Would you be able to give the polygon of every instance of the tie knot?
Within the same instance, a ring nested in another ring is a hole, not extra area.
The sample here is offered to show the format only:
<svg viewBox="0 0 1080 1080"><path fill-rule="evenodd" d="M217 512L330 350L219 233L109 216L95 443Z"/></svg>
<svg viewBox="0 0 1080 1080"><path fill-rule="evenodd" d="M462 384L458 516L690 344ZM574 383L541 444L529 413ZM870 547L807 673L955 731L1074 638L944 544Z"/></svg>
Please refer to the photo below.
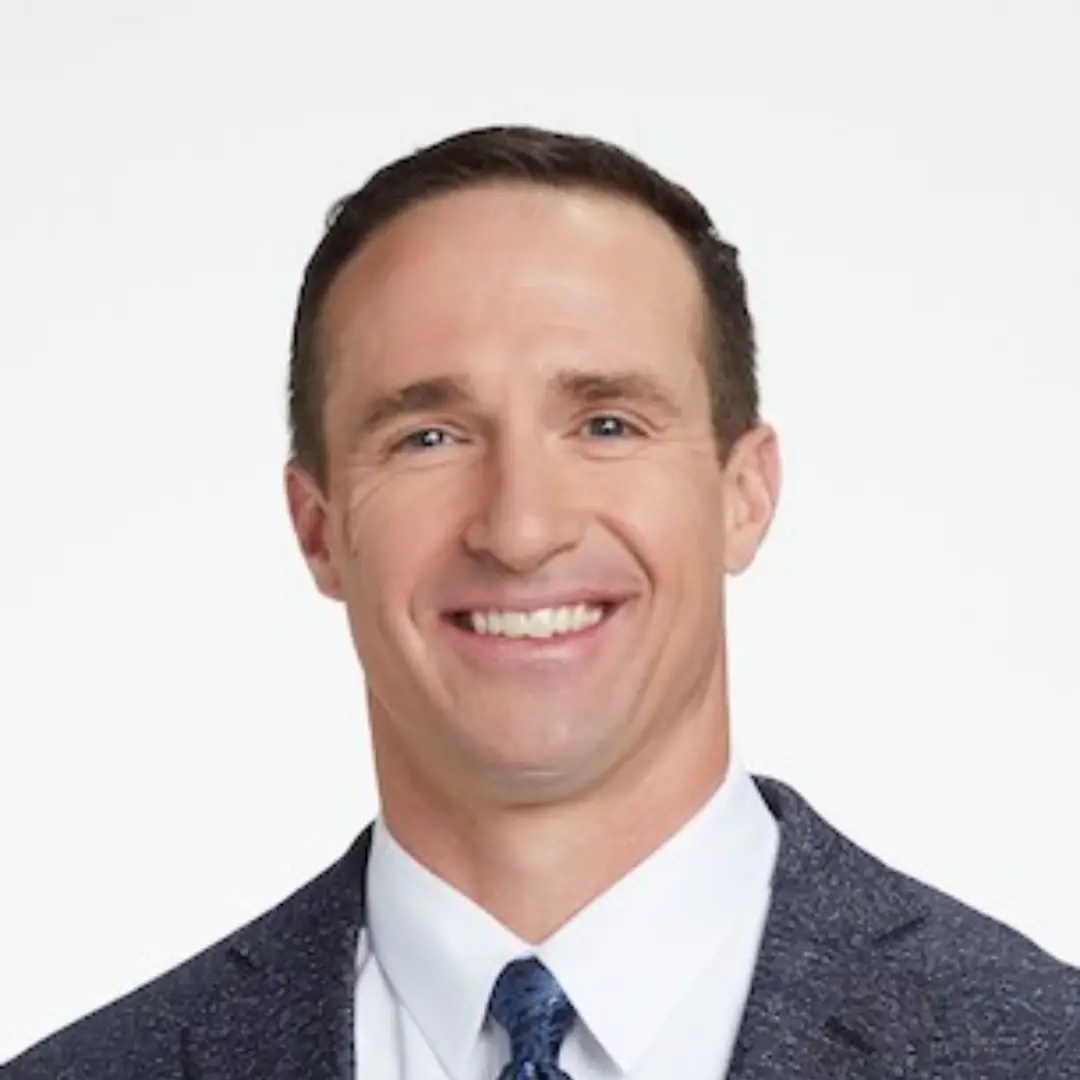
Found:
<svg viewBox="0 0 1080 1080"><path fill-rule="evenodd" d="M511 1040L512 1064L556 1065L560 1048L575 1019L575 1011L558 982L548 969L536 957L512 961L503 969L495 983L489 1005L490 1014L503 1028Z"/></svg>

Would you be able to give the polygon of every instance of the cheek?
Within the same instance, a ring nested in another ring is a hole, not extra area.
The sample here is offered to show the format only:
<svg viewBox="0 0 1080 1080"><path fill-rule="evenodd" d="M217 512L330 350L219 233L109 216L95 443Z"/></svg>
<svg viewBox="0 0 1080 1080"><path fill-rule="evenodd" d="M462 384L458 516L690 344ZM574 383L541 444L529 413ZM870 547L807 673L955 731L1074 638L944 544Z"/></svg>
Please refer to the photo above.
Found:
<svg viewBox="0 0 1080 1080"><path fill-rule="evenodd" d="M447 497L446 487L400 479L392 483L384 480L355 486L341 519L339 546L349 593L358 608L356 615L365 620L378 617L400 620L432 571L453 532L451 499Z"/></svg>
<svg viewBox="0 0 1080 1080"><path fill-rule="evenodd" d="M657 572L682 564L689 573L699 573L703 564L718 563L723 535L722 495L719 470L703 462L683 459L641 463L627 475L619 486L617 498L610 501L608 512L639 540L643 556L656 565Z"/></svg>

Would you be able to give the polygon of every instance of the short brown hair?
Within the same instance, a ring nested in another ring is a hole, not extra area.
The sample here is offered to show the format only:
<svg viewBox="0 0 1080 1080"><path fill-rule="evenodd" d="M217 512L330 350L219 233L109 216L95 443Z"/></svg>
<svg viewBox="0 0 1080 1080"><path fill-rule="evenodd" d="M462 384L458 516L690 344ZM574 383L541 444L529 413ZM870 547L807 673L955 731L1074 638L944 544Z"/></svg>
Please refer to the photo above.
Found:
<svg viewBox="0 0 1080 1080"><path fill-rule="evenodd" d="M425 147L378 170L359 190L338 200L327 215L325 232L307 264L299 294L292 334L289 385L289 418L293 458L325 489L327 469L323 413L326 379L318 348L318 324L323 301L337 274L375 230L425 198L498 181L521 181L556 187L592 189L630 199L658 214L680 238L700 275L709 315L705 366L710 388L713 426L722 454L737 437L757 423L759 401L754 330L736 248L721 239L704 207L693 195L623 149L598 139L522 126L498 126L466 131Z"/></svg>

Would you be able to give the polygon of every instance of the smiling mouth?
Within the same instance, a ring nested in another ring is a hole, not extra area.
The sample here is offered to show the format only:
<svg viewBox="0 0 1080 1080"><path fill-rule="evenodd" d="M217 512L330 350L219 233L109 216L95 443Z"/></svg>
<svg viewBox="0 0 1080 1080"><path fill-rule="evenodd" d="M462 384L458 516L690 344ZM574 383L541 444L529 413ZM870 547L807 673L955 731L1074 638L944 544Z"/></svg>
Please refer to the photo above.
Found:
<svg viewBox="0 0 1080 1080"><path fill-rule="evenodd" d="M621 604L613 602L589 602L532 609L527 611L501 610L468 610L451 613L448 618L457 627L473 635L500 638L534 640L559 639L582 633L604 622Z"/></svg>

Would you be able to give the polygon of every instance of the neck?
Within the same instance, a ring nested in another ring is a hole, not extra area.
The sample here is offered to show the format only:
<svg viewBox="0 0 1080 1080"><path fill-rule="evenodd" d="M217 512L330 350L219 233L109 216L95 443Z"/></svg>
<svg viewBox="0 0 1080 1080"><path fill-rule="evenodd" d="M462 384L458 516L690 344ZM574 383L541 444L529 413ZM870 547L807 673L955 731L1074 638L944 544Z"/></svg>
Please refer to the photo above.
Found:
<svg viewBox="0 0 1080 1080"><path fill-rule="evenodd" d="M425 779L377 735L373 738L384 821L397 842L424 866L479 905L524 941L537 945L656 850L702 807L726 776L730 761L726 698L723 694L664 735L664 746L643 746L636 755L589 791L567 799L523 806L451 796Z"/></svg>

